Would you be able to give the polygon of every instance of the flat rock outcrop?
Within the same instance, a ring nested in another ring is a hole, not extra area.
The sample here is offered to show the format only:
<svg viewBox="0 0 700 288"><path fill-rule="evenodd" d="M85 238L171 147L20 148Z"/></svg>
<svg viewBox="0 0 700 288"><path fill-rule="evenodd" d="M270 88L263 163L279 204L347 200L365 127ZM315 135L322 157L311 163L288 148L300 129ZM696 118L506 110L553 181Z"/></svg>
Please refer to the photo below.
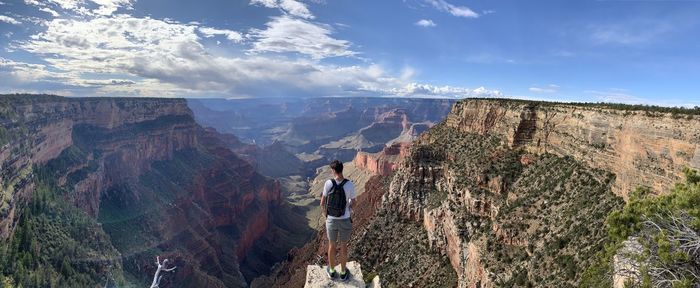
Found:
<svg viewBox="0 0 700 288"><path fill-rule="evenodd" d="M360 264L354 261L350 261L345 265L351 274L350 279L344 282L337 279L330 279L325 271L326 267L318 265L308 265L307 268L306 280L304 288L325 288L329 287L346 288L366 288L364 287L380 288L378 275L369 283L364 283L363 276ZM335 269L339 270L340 266L338 265Z"/></svg>

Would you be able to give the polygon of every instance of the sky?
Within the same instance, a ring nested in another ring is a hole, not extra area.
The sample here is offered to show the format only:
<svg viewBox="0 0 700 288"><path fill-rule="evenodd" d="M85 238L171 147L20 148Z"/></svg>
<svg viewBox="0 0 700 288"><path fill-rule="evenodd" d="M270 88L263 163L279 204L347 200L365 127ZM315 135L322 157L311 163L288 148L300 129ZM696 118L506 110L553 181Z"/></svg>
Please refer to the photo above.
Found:
<svg viewBox="0 0 700 288"><path fill-rule="evenodd" d="M48 93L69 96L215 97L230 98L269 97L339 97L350 96L463 98L468 97L504 97L563 101L614 102L671 106L700 106L700 0L407 0L26 0L0 0L0 93Z"/></svg>

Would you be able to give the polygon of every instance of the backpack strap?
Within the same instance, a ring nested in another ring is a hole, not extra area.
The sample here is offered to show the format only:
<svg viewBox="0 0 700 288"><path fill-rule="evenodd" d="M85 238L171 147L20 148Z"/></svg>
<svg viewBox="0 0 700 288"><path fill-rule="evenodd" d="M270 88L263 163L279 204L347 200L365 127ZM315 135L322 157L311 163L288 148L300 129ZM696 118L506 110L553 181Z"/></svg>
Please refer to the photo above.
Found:
<svg viewBox="0 0 700 288"><path fill-rule="evenodd" d="M342 187L344 184L348 182L348 179L343 179L339 185L340 186Z"/></svg>
<svg viewBox="0 0 700 288"><path fill-rule="evenodd" d="M338 185L338 183L334 180L336 179L330 179L330 180L332 183L332 188Z"/></svg>

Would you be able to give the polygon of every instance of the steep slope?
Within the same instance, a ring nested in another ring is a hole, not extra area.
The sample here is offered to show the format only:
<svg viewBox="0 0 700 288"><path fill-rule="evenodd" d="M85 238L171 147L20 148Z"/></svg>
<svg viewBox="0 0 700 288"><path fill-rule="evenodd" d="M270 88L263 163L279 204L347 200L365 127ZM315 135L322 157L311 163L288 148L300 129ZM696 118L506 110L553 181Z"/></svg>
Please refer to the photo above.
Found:
<svg viewBox="0 0 700 288"><path fill-rule="evenodd" d="M405 159L394 167L381 164L381 157L361 152L355 162L382 172L396 169L372 217L353 235L351 259L363 264L363 273L380 274L384 285L402 287L507 287L520 286L572 287L579 284L587 267L594 264L594 256L608 239L605 230L605 219L610 212L621 208L632 186L669 187L681 176L683 166L697 167L700 124L693 111L596 104L566 104L505 100L468 99L457 103L445 121L427 131L404 152ZM321 235L314 243L290 254L291 263L272 277L277 285L295 283L301 263L313 263L315 255L323 255L324 240Z"/></svg>
<svg viewBox="0 0 700 288"><path fill-rule="evenodd" d="M377 171L374 167L366 165L368 157L374 157L381 167L396 167L406 154L408 144L397 144L386 148L381 152L370 155L359 153L354 161L345 165L344 172L345 177L352 180L356 187L358 194L356 207L353 211L353 221L354 231L350 246L351 260L360 257L356 249L360 237L372 232L383 231L384 227L378 226L371 229L367 229L380 206L382 197L389 187L390 174L384 174L388 171ZM307 265L311 263L322 263L327 249L327 242L324 229L320 229L312 240L301 247L297 248L290 251L286 260L275 267L268 276L257 278L253 283L252 287L300 287L304 285ZM331 177L330 169L326 166L318 169L316 178L311 182L311 187L308 192L313 199L318 199L324 182ZM435 252L426 257L432 257L427 263L441 263L439 270L449 275L450 271L446 258ZM319 210L316 206L308 212L313 227L320 226ZM440 283L439 275L435 277L429 276L424 278L427 284L433 281ZM366 274L365 282L371 282L373 274ZM411 242L407 242L402 244L412 248ZM427 245L426 241L418 245ZM396 243L396 241L389 241L386 243ZM372 243L382 243L380 240Z"/></svg>
<svg viewBox="0 0 700 288"><path fill-rule="evenodd" d="M646 185L654 187L670 185L669 179L675 179L685 165L693 165L693 158L699 138L698 121L691 116L682 118L656 112L609 106L577 105L498 100L466 100L456 104L445 122L432 129L413 145L410 155L394 176L391 187L382 204L387 214L376 219L397 217L419 223L428 234L432 248L447 256L458 277L458 287L475 287L540 285L573 286L579 282L586 267L592 264L592 256L601 249L606 237L603 227L605 217L623 203L612 194L627 196L627 187ZM417 258L409 257L403 261L416 262ZM380 266L378 273L386 274L384 266ZM403 281L398 277L398 285L410 285ZM371 255L371 248L359 255ZM363 261L381 261L372 257Z"/></svg>
<svg viewBox="0 0 700 288"><path fill-rule="evenodd" d="M82 214L68 226L86 227L108 235L110 240L101 250L106 255L114 255L113 248L121 255L106 258L117 263L106 266L124 267L124 279L119 281L141 285L148 283L155 268L152 264L155 254L171 258L179 268L165 281L174 286L246 287L246 279L242 273L245 260L256 241L268 231L271 211L280 204L280 185L255 172L254 168L227 148L225 143L217 138L203 136L205 131L196 124L185 101L172 99L67 98L47 96L2 96L3 128L10 136L2 151L3 171L3 188L3 202L8 203L0 220L1 234L7 237L25 229L17 219L27 215L37 183L49 186L49 206L63 202L82 211L68 212ZM58 273L101 283L115 273L109 269L99 269L97 273L74 273L85 260L68 258L66 269ZM37 239L39 246L50 245L46 239ZM45 253L34 251L32 255L39 257Z"/></svg>
<svg viewBox="0 0 700 288"><path fill-rule="evenodd" d="M638 186L647 186L656 191L666 191L675 183L682 180L684 166L700 167L700 120L687 111L664 112L660 109L619 105L591 104L564 104L507 100L470 100L457 103L445 121L448 126L464 132L499 136L513 146L520 146L533 153L551 153L571 156L587 165L614 173L616 177L613 187L615 194L625 197Z"/></svg>

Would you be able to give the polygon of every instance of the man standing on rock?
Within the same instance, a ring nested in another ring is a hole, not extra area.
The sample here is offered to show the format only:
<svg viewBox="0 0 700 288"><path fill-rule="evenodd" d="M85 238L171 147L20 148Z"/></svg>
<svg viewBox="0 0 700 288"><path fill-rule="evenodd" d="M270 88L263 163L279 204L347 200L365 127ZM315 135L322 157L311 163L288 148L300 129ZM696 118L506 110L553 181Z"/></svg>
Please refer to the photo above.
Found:
<svg viewBox="0 0 700 288"><path fill-rule="evenodd" d="M335 256L337 246L340 245L340 263L341 269L339 273L341 281L347 281L350 276L346 268L347 256L347 243L350 239L352 228L352 223L350 217L356 195L353 183L343 177L343 163L337 160L335 160L329 164L335 178L327 180L324 186L321 202L321 211L326 217L326 230L329 241L328 256L329 266L325 269L331 279L338 276L335 270L336 261Z"/></svg>

